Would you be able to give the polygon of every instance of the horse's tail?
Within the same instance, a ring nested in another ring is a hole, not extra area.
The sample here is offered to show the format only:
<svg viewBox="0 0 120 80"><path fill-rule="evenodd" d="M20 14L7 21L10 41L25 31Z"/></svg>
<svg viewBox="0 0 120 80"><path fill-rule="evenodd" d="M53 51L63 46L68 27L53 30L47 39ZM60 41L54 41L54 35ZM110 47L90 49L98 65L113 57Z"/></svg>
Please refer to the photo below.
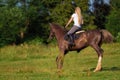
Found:
<svg viewBox="0 0 120 80"><path fill-rule="evenodd" d="M103 29L101 30L100 30L102 34L102 42L108 43L112 43L114 39L113 35L108 31Z"/></svg>

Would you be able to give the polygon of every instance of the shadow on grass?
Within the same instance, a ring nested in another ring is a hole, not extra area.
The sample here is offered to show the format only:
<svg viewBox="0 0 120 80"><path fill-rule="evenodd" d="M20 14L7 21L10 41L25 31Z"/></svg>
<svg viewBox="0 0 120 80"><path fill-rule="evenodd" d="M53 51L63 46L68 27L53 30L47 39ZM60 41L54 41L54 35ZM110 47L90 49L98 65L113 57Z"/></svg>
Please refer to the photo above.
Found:
<svg viewBox="0 0 120 80"><path fill-rule="evenodd" d="M113 67L109 68L105 67L101 70L106 71L120 71L120 67Z"/></svg>
<svg viewBox="0 0 120 80"><path fill-rule="evenodd" d="M120 67L110 67L112 68L107 67L103 67L102 70L103 71L120 71ZM91 68L90 71L94 71L95 68Z"/></svg>

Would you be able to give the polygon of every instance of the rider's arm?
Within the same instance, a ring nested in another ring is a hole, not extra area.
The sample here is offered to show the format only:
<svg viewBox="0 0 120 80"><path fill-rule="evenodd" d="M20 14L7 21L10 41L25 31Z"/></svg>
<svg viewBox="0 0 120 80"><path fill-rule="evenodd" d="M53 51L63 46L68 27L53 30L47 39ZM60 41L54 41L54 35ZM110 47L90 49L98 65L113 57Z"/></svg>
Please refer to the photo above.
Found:
<svg viewBox="0 0 120 80"><path fill-rule="evenodd" d="M73 18L74 17L71 17L65 27L65 28L72 22Z"/></svg>

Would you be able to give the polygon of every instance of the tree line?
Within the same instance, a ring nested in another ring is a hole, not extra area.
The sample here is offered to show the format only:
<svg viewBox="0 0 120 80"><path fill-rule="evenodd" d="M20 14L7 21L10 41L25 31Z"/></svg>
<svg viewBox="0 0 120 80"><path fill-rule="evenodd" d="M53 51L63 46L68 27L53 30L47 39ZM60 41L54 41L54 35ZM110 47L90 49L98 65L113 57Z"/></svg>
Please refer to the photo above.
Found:
<svg viewBox="0 0 120 80"><path fill-rule="evenodd" d="M110 4L110 5L102 3L100 4L97 3L99 2L94 2L94 6L95 8L93 12L91 12L89 11L89 7L88 0L0 0L0 42L0 46L2 46L10 44L20 44L26 42L31 42L31 41L40 43L44 43L48 37L49 33L49 24L50 22L54 22L59 24L63 26L65 26L72 13L74 12L74 8L77 6L79 6L81 8L84 19L84 22L83 29L87 30L99 28L100 29L106 29L110 31L114 36L117 39L115 40L120 42L120 25L119 27L120 21L120 17L119 19L120 11L120 1L116 0L112 0Z"/></svg>

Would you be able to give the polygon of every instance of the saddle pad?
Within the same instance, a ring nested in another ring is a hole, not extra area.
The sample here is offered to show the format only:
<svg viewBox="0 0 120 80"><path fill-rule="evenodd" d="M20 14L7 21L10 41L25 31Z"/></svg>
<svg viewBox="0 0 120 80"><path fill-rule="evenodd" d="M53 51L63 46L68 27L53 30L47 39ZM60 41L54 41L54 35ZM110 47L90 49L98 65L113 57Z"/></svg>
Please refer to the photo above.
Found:
<svg viewBox="0 0 120 80"><path fill-rule="evenodd" d="M74 34L78 34L84 32L85 32L85 30L81 30L79 31L78 31Z"/></svg>

